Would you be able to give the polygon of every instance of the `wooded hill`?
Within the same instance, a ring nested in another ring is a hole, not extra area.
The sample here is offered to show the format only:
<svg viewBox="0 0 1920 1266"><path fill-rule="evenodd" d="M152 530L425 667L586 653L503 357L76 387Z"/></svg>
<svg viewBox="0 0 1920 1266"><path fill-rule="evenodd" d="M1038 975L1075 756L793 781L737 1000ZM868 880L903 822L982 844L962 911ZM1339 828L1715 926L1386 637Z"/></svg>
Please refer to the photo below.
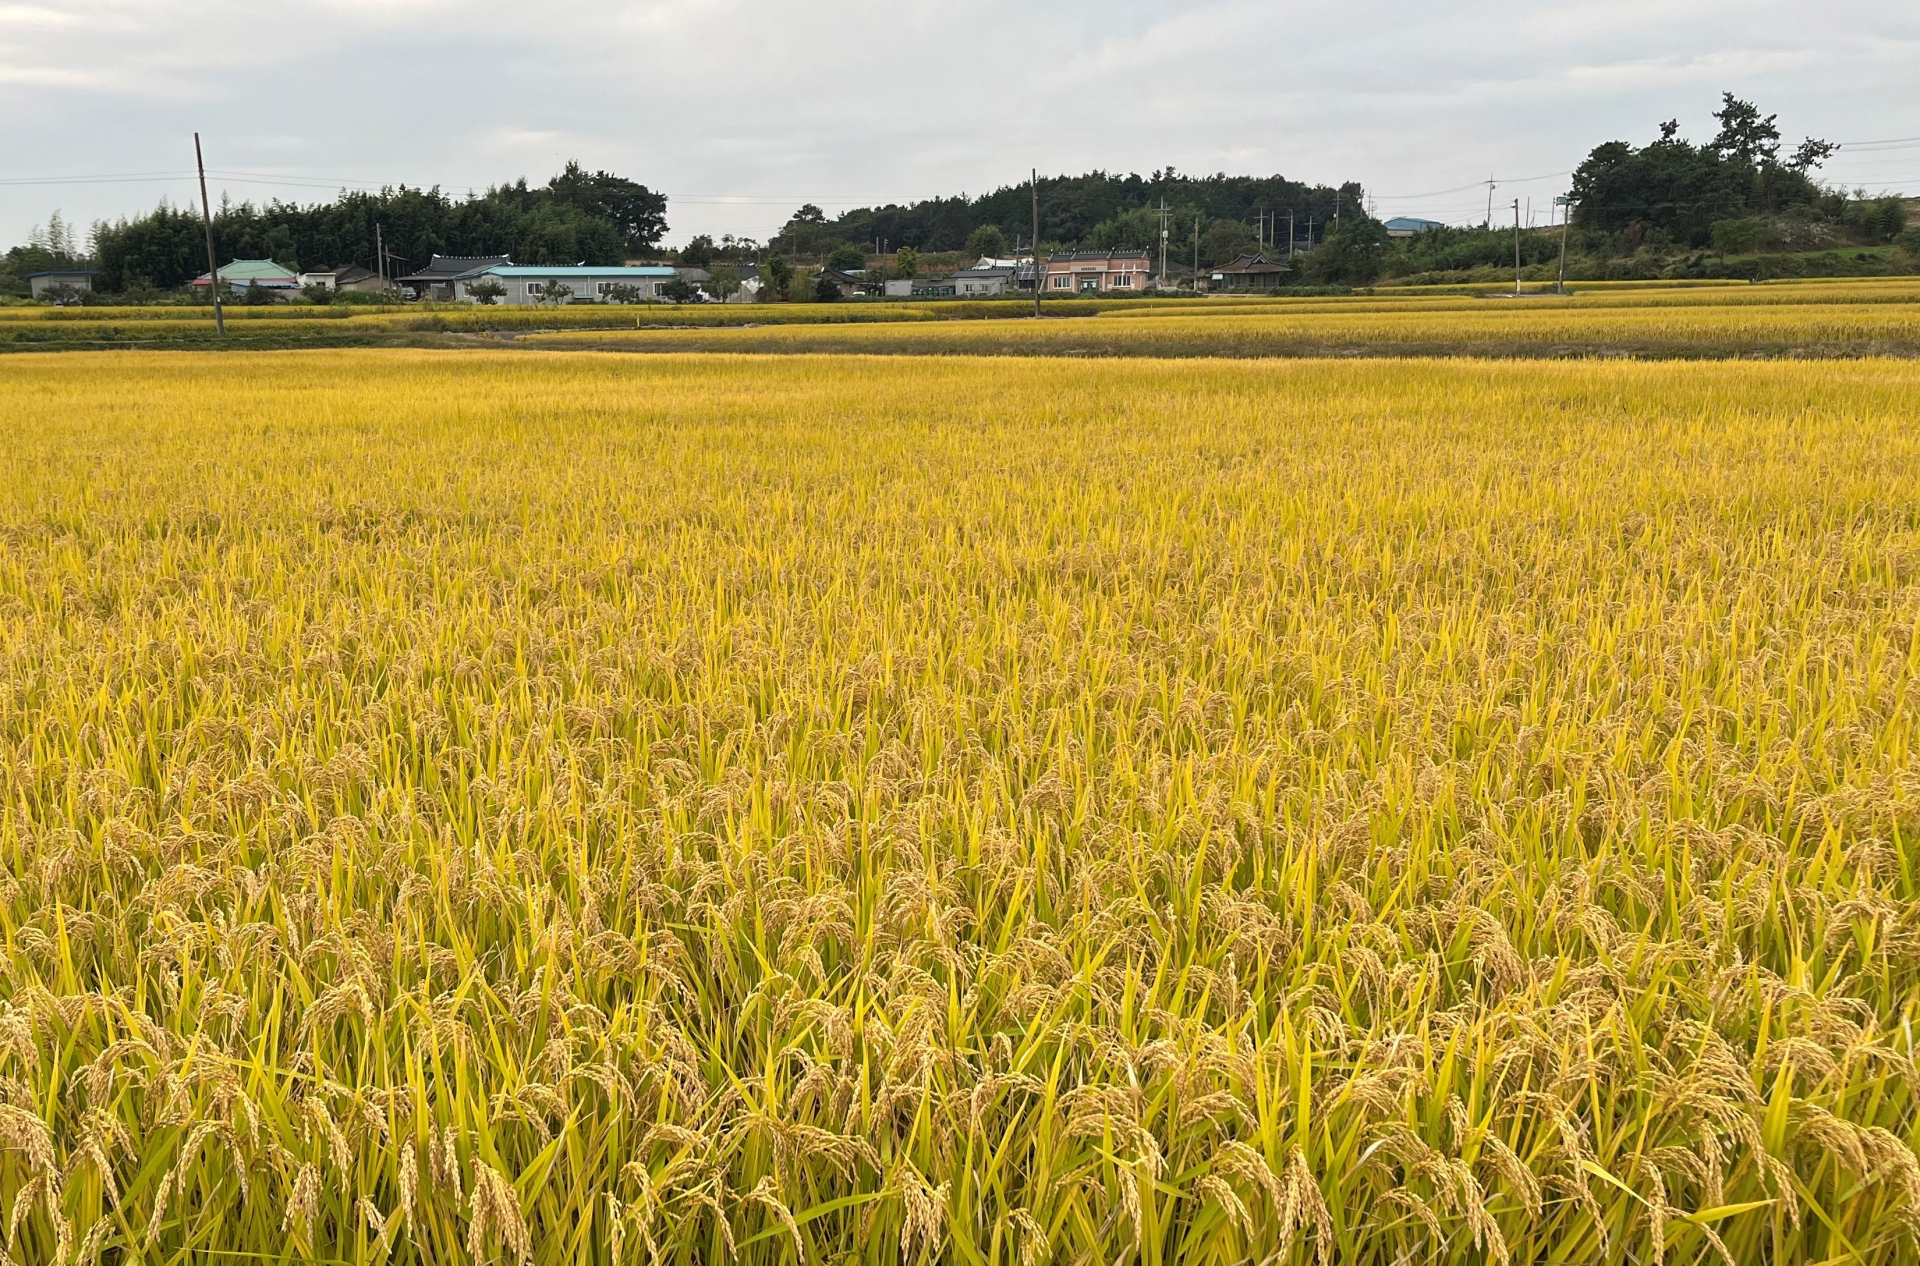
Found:
<svg viewBox="0 0 1920 1266"><path fill-rule="evenodd" d="M1303 242L1311 220L1316 241L1337 210L1351 217L1364 207L1361 184L1312 185L1278 176L1185 176L1169 168L1144 176L1101 172L1038 179L1041 243L1090 249L1158 249L1161 203L1169 208L1174 253L1189 258L1196 219L1203 239L1218 222L1228 222L1245 231L1234 235L1238 245L1256 240L1252 229L1262 214L1277 215L1278 231L1267 235L1284 246L1289 211ZM920 251L961 250L977 228L997 227L1008 244L1031 242L1033 186L1022 182L974 198L965 194L910 203L853 209L830 219L816 206L804 206L769 244L775 249L799 255L823 255L842 242L868 249L910 247Z"/></svg>

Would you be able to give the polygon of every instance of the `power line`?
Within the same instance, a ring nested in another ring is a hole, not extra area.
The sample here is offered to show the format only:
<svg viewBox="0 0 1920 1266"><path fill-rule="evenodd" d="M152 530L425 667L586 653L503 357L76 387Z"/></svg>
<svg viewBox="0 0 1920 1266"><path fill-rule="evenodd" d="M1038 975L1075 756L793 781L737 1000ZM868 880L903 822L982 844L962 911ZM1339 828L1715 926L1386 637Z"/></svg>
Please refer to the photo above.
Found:
<svg viewBox="0 0 1920 1266"><path fill-rule="evenodd" d="M1484 187L1488 180L1477 180L1468 184L1438 191L1406 195L1373 194L1369 196L1388 201L1400 201L1442 196L1472 189L1476 190ZM1518 178L1493 178L1499 185L1522 184L1563 177L1573 174L1570 170L1532 177Z"/></svg>
<svg viewBox="0 0 1920 1266"><path fill-rule="evenodd" d="M1884 148L1901 148L1920 145L1920 137L1909 137L1868 141L1840 142L1841 148L1856 150Z"/></svg>

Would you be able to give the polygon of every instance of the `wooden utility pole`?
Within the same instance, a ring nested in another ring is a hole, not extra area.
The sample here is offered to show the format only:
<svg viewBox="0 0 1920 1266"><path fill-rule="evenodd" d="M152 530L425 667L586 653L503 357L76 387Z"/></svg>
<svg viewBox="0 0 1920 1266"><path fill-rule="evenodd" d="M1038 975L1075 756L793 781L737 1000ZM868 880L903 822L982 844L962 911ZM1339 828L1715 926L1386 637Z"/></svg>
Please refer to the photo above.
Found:
<svg viewBox="0 0 1920 1266"><path fill-rule="evenodd" d="M382 290L386 290L388 286L386 271L386 258L383 241L382 226L376 221L376 262Z"/></svg>
<svg viewBox="0 0 1920 1266"><path fill-rule="evenodd" d="M194 137L196 152L196 161L203 206L203 223L209 268L210 289L218 338L225 339L224 322L220 293L220 279L211 226L211 220L200 138L196 130Z"/></svg>
<svg viewBox="0 0 1920 1266"><path fill-rule="evenodd" d="M1289 215L1289 246L1288 257L1291 261L1295 254L1295 212L1290 208Z"/></svg>
<svg viewBox="0 0 1920 1266"><path fill-rule="evenodd" d="M1032 213L1034 289L1035 306L1034 314L1037 319L1041 316L1041 307L1042 285L1044 280L1038 248L1039 234L1039 218L1037 188L1037 167L1032 172Z"/></svg>

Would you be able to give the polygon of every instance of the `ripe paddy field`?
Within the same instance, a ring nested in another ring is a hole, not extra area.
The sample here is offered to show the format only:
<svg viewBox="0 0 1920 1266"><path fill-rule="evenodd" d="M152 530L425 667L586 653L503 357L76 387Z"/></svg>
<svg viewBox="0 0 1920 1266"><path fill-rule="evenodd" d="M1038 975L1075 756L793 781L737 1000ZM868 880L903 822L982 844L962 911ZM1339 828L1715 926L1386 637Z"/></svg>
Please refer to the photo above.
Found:
<svg viewBox="0 0 1920 1266"><path fill-rule="evenodd" d="M1088 315L1121 355L1014 354L993 319L920 319L805 329L835 347L780 345L787 328L697 331L734 354L674 349L680 331L625 331L649 356L543 347L31 353L0 358L0 1184L13 1262L1005 1264L1915 1262L1920 1203L1913 1014L1919 993L1920 360L1857 352L1912 336L1910 298L1813 301L1516 308L1507 320L1799 341L1775 360L1515 355L1165 358L1163 325L1221 320L1171 311ZM1424 312L1327 306L1315 320L1454 328L1469 343L1489 299L1432 295ZM1302 320L1290 309L1236 313L1217 337L1273 341Z"/></svg>

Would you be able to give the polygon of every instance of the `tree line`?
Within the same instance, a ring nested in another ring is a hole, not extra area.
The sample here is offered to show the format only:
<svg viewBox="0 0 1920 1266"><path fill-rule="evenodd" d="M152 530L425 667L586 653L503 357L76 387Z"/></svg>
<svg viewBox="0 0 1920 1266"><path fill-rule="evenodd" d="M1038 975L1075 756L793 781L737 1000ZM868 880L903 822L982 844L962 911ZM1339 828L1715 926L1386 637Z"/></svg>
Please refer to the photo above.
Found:
<svg viewBox="0 0 1920 1266"><path fill-rule="evenodd" d="M352 264L376 269L381 242L400 274L426 264L433 255L511 255L516 262L536 264L619 264L631 255L653 253L667 230L665 196L631 180L603 171L588 172L570 161L562 172L538 187L522 180L459 199L440 189L391 188L374 192L344 191L331 202L303 205L275 200L264 205L223 203L213 214L214 250L221 263L238 258L270 258L293 269L310 269ZM206 247L200 209L162 204L146 214L94 225L91 250L99 288L111 292L176 289L206 272Z"/></svg>
<svg viewBox="0 0 1920 1266"><path fill-rule="evenodd" d="M1204 264L1221 263L1260 244L1255 227L1264 215L1275 227L1265 235L1283 252L1289 211L1298 237L1319 239L1336 216L1364 215L1363 188L1357 183L1311 185L1279 176L1186 176L1169 167L1144 177L1103 172L1039 178L1040 241L1046 247L1100 250L1159 249L1162 203L1171 221L1169 254L1190 260L1196 223L1199 227ZM823 257L843 243L873 250L908 247L927 254L960 250L983 228L997 229L1003 242L1031 250L1033 184L1021 183L975 197L962 194L917 202L853 209L830 219L815 205L802 206L768 245L794 255Z"/></svg>

